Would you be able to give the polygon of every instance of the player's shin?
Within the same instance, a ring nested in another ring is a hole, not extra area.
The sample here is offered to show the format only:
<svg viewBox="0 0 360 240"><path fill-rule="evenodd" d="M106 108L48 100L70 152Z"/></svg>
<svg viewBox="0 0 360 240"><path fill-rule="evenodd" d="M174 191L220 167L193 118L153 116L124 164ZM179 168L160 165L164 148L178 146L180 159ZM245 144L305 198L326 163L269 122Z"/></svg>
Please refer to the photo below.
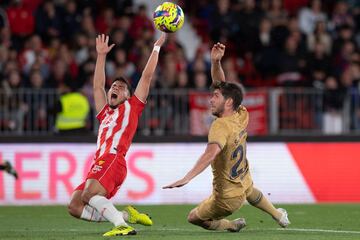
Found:
<svg viewBox="0 0 360 240"><path fill-rule="evenodd" d="M107 222L108 220L102 215L96 209L91 206L86 204L84 207L82 212L80 218L86 220L86 221L99 222Z"/></svg>
<svg viewBox="0 0 360 240"><path fill-rule="evenodd" d="M104 197L102 196L96 195L92 197L91 196L89 203L89 205L96 209L100 214L110 222L111 222L116 226L127 226L127 225L124 220L122 212L119 212L112 203L111 201Z"/></svg>
<svg viewBox="0 0 360 240"><path fill-rule="evenodd" d="M253 191L247 196L247 200L249 203L250 204L264 211L269 214L275 219L279 219L281 216L281 214L268 199L264 196L263 195L261 191L255 188L253 188Z"/></svg>
<svg viewBox="0 0 360 240"><path fill-rule="evenodd" d="M205 221L207 222L206 225L209 226L205 229L212 230L230 230L235 229L236 226L235 225L233 221L230 221L226 219L220 219L222 220Z"/></svg>

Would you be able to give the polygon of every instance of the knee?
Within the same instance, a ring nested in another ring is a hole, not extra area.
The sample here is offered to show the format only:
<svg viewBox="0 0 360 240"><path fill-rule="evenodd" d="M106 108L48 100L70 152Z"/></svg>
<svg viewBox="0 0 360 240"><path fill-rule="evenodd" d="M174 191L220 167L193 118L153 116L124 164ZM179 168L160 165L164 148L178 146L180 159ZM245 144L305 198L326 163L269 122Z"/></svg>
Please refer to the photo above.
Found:
<svg viewBox="0 0 360 240"><path fill-rule="evenodd" d="M255 188L253 188L253 190L248 194L246 199L249 203L250 204L254 206L255 206L262 200L263 196L262 192Z"/></svg>
<svg viewBox="0 0 360 240"><path fill-rule="evenodd" d="M90 191L88 190L90 189L86 189L82 192L81 197L82 202L86 203L88 204L91 198L97 194Z"/></svg>
<svg viewBox="0 0 360 240"><path fill-rule="evenodd" d="M82 211L82 205L77 202L73 200L71 201L70 202L67 207L68 207L68 213L72 216L78 218L80 218Z"/></svg>
<svg viewBox="0 0 360 240"><path fill-rule="evenodd" d="M196 214L195 209L193 210L188 214L187 221L192 224L199 225L202 221L198 218Z"/></svg>

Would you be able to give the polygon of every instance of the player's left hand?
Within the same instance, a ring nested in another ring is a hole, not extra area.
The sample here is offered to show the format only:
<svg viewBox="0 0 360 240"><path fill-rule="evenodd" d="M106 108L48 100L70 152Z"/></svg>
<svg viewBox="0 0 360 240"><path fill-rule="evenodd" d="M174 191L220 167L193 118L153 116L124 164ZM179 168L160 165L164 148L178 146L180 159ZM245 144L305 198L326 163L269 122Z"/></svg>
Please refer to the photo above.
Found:
<svg viewBox="0 0 360 240"><path fill-rule="evenodd" d="M225 51L225 45L218 42L219 43L214 44L214 45L211 51L211 60L214 61L220 61L224 55Z"/></svg>
<svg viewBox="0 0 360 240"><path fill-rule="evenodd" d="M162 32L160 37L159 38L154 44L154 46L159 46L161 47L164 43L166 40L166 36L167 36L165 32Z"/></svg>
<svg viewBox="0 0 360 240"><path fill-rule="evenodd" d="M184 179L181 179L169 185L163 187L163 189L167 189L172 188L181 187L187 184L189 181L183 178Z"/></svg>

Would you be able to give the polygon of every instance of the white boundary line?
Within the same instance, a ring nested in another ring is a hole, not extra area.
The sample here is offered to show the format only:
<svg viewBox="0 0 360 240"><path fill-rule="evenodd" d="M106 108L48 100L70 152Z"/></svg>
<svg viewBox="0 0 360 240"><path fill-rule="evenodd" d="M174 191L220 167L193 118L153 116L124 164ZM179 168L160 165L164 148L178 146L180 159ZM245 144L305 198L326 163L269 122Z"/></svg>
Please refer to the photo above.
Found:
<svg viewBox="0 0 360 240"><path fill-rule="evenodd" d="M275 231L279 232L281 231L288 232L286 231L302 232L325 233L351 234L360 234L360 231L346 230L341 230L321 229L317 229L295 228L285 228L287 229L279 228L254 228L246 229L246 228L242 231L247 232L254 232ZM196 232L206 232L206 230L201 229L195 230L197 229L175 228L142 228L138 230L139 232L154 231L179 231L195 233ZM44 231L61 232L65 231L72 232L91 232L98 231L98 229L80 229L76 228L66 229L62 229L58 228L60 229L43 229L25 230L23 231L37 232L46 232ZM18 231L22 231L24 230L20 229L15 230Z"/></svg>
<svg viewBox="0 0 360 240"><path fill-rule="evenodd" d="M360 231L341 230L321 229L315 229L297 228L290 228L282 229L278 228L277 231L290 231L307 232L319 232L334 233L338 233L355 234L360 234ZM270 230L269 228L268 230Z"/></svg>
<svg viewBox="0 0 360 240"><path fill-rule="evenodd" d="M342 230L322 229L316 229L296 228L254 228L246 229L245 227L244 231L248 232L263 231L286 231L305 232L317 232L321 233L322 232L326 233L353 234L360 234L360 231L346 230ZM196 230L191 229L175 228L166 228L162 229L156 228L149 228L150 232L151 230L158 231L176 231L195 232L199 232L203 231L202 229ZM142 230L143 229L139 230L142 231Z"/></svg>

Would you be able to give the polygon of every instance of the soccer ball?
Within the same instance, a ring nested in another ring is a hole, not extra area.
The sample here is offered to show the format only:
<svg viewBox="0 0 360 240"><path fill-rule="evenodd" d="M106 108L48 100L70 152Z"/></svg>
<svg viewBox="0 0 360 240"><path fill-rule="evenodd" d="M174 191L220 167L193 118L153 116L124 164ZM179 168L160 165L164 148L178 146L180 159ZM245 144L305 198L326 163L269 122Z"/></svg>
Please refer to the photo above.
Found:
<svg viewBox="0 0 360 240"><path fill-rule="evenodd" d="M163 32L172 33L177 31L183 26L184 20L184 14L182 9L177 4L169 2L164 2L155 9L153 16L153 20L156 28Z"/></svg>

